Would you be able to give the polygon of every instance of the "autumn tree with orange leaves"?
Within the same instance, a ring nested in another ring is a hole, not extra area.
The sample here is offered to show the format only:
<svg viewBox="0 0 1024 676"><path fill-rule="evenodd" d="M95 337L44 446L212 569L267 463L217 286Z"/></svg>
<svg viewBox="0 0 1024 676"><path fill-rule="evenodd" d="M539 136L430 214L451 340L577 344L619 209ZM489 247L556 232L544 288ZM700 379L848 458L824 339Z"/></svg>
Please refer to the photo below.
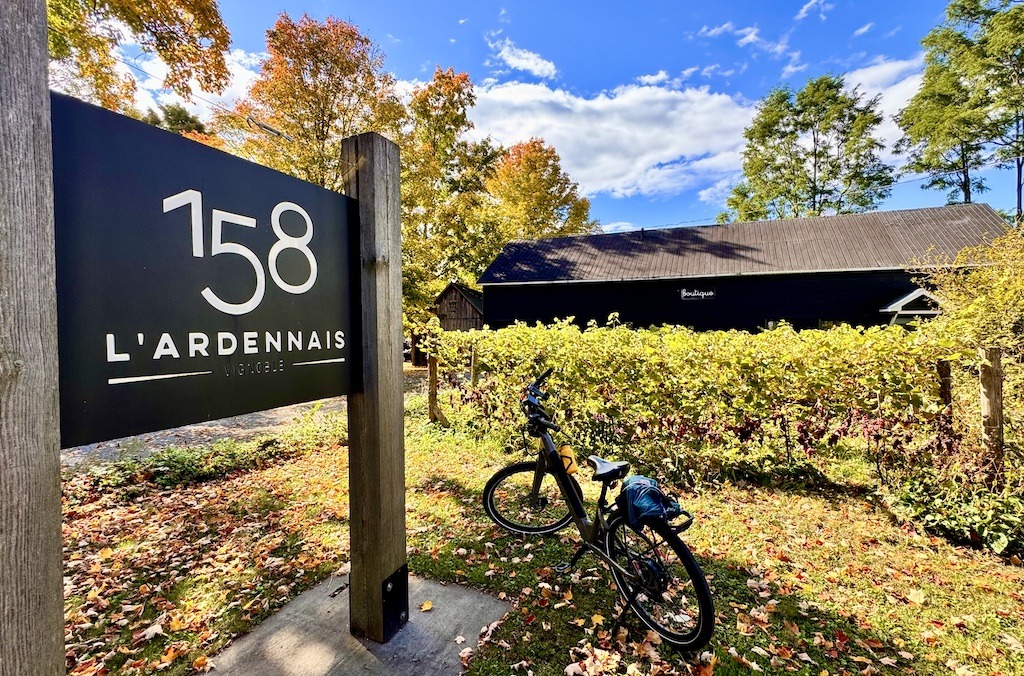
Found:
<svg viewBox="0 0 1024 676"><path fill-rule="evenodd" d="M230 80L225 58L230 42L230 35L222 20L216 0L49 0L47 4L48 40L51 61L59 66L55 71L62 87L78 97L95 102L111 110L135 114L134 105L135 80L131 75L118 72L117 49L125 40L137 43L143 51L157 55L167 66L168 72L164 82L165 87L188 99L194 82L203 91L220 93Z"/></svg>
<svg viewBox="0 0 1024 676"><path fill-rule="evenodd" d="M296 22L283 12L266 35L268 58L262 62L260 75L244 99L238 101L231 113L219 112L211 125L225 143L225 149L264 165L332 190L341 190L347 168L341 160L341 143L344 138L372 130L394 139L398 138L405 110L394 89L394 78L384 70L384 56L377 46L353 24L329 17L322 23L306 15Z"/></svg>
<svg viewBox="0 0 1024 676"><path fill-rule="evenodd" d="M509 148L484 184L488 198L480 210L480 216L464 235L466 242L466 268L480 275L505 244L516 239L534 239L591 233L597 231L599 226L589 215L590 201L580 194L579 185L563 170L558 152L538 137Z"/></svg>

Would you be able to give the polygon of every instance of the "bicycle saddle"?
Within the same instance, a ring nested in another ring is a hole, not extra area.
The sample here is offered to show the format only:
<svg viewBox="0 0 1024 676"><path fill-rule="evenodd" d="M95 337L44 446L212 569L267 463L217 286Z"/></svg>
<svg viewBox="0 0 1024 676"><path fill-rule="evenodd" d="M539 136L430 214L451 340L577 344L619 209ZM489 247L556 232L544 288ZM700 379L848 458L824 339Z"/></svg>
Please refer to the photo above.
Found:
<svg viewBox="0 0 1024 676"><path fill-rule="evenodd" d="M593 479L603 482L608 481L612 481L623 478L628 473L630 468L629 463L622 461L609 461L591 454L588 458L588 462L594 469Z"/></svg>

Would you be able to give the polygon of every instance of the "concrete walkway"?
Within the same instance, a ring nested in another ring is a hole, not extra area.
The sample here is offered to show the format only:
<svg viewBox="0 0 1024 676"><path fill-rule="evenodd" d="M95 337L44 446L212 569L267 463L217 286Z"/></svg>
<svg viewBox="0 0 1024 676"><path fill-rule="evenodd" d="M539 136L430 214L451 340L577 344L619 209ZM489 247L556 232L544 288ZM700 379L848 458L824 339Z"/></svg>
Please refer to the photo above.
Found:
<svg viewBox="0 0 1024 676"><path fill-rule="evenodd" d="M388 644L357 639L349 633L349 597L346 577L328 580L301 595L211 660L221 676L339 676L353 674L458 674L462 669L459 653L464 647L475 647L481 629L503 617L510 609L509 604L477 591L454 584L443 584L410 576L410 621ZM433 608L428 612L419 611L420 605L429 600ZM461 645L454 640L460 635L466 639Z"/></svg>

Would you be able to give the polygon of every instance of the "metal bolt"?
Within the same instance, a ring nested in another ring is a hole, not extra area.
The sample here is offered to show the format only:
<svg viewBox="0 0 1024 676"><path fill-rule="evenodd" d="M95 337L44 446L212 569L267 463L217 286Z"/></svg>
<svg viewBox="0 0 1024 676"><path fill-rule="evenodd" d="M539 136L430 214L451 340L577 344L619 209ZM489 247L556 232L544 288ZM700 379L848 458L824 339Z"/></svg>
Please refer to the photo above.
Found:
<svg viewBox="0 0 1024 676"><path fill-rule="evenodd" d="M389 581L386 586L386 592L391 592L393 589L393 582L391 582Z"/></svg>
<svg viewBox="0 0 1024 676"><path fill-rule="evenodd" d="M404 622L407 621L407 612L403 610L400 614L400 622Z"/></svg>

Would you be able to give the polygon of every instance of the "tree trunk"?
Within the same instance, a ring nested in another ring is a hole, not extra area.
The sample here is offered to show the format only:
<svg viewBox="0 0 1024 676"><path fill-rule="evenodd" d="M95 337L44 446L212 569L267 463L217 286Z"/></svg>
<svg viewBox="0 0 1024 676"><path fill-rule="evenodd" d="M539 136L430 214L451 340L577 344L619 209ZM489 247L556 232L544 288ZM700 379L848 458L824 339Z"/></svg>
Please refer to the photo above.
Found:
<svg viewBox="0 0 1024 676"><path fill-rule="evenodd" d="M1024 159L1019 157L1015 160L1016 170L1017 191L1016 214L1016 221L1018 225L1021 223L1022 217L1022 186L1022 180L1024 180Z"/></svg>
<svg viewBox="0 0 1024 676"><path fill-rule="evenodd" d="M29 0L4 0L0 5L0 97L3 119L0 129L0 676L38 675L56 676L64 671L58 388L52 166L47 69L48 63L45 3Z"/></svg>
<svg viewBox="0 0 1024 676"><path fill-rule="evenodd" d="M970 171L968 159L968 153L965 144L961 144L962 180L962 186L965 204L971 203L972 196L971 194Z"/></svg>
<svg viewBox="0 0 1024 676"><path fill-rule="evenodd" d="M1022 188L1024 188L1024 158L1021 157L1020 147L1020 143L1024 135L1024 121L1021 117L1017 117L1016 122L1016 142L1015 148L1016 188L1016 225L1020 225L1022 220Z"/></svg>

